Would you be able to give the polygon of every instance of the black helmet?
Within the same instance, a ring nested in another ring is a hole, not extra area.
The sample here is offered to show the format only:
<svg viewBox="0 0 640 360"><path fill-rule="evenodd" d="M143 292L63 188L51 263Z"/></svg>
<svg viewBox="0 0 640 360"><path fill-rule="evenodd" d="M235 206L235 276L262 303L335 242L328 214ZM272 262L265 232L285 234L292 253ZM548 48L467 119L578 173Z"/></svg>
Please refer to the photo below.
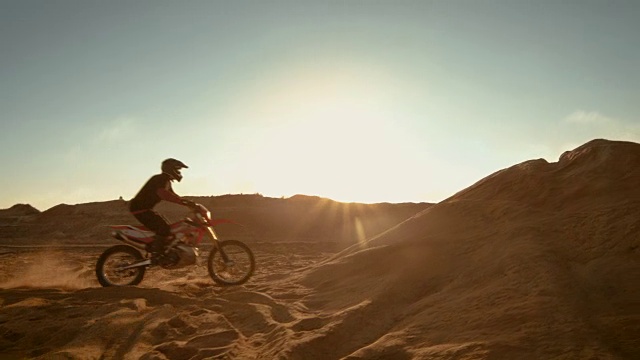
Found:
<svg viewBox="0 0 640 360"><path fill-rule="evenodd" d="M168 174L172 180L176 180L180 182L182 178L180 171L183 168L189 168L185 164L178 160L170 158L163 161L161 166L162 172Z"/></svg>

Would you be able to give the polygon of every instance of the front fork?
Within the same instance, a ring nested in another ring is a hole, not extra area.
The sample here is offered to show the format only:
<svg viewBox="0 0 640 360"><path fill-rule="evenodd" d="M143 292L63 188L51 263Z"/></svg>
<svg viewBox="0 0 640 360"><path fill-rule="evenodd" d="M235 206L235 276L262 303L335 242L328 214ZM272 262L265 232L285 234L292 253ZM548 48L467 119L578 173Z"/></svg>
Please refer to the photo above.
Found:
<svg viewBox="0 0 640 360"><path fill-rule="evenodd" d="M207 228L211 237L214 248L216 248L220 253L222 258L225 263L225 264L229 265L230 261L229 257L227 255L223 250L223 249L220 245L220 243L216 234L213 228L211 226Z"/></svg>

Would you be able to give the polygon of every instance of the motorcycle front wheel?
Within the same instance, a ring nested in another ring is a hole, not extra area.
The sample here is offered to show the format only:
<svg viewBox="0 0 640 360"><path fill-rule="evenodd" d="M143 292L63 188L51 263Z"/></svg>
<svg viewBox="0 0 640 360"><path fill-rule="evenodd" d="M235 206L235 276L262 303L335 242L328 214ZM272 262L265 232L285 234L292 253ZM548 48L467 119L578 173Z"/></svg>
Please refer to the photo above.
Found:
<svg viewBox="0 0 640 360"><path fill-rule="evenodd" d="M237 240L227 240L219 243L219 248L214 247L211 252L208 259L208 270L210 275L215 282L220 285L239 285L245 283L251 276L255 269L255 260L252 252L247 245Z"/></svg>
<svg viewBox="0 0 640 360"><path fill-rule="evenodd" d="M106 250L99 258L96 265L96 275L99 282L103 287L116 286L130 286L139 284L142 280L144 276L146 268L143 266L125 269L122 268L144 260L140 252L132 247L125 245L116 245Z"/></svg>

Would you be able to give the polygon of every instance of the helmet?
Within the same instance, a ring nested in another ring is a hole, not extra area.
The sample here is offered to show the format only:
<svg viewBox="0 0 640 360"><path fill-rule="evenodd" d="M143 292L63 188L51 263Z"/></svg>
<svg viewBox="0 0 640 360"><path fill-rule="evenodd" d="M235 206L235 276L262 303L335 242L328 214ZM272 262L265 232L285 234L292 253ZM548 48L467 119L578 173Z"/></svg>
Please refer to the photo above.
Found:
<svg viewBox="0 0 640 360"><path fill-rule="evenodd" d="M168 174L172 180L176 180L180 182L182 178L180 171L183 168L189 168L185 164L178 160L170 158L163 161L161 166L162 172Z"/></svg>

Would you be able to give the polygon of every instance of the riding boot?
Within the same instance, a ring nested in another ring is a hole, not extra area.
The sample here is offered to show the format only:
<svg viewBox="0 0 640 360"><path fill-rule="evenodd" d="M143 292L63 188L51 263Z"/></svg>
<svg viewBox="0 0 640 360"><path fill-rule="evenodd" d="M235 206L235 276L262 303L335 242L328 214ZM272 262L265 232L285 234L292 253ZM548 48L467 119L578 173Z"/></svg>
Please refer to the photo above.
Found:
<svg viewBox="0 0 640 360"><path fill-rule="evenodd" d="M151 243L151 252L157 254L163 254L166 248L166 243L168 242L168 238L163 236L157 235L154 236L155 240Z"/></svg>

